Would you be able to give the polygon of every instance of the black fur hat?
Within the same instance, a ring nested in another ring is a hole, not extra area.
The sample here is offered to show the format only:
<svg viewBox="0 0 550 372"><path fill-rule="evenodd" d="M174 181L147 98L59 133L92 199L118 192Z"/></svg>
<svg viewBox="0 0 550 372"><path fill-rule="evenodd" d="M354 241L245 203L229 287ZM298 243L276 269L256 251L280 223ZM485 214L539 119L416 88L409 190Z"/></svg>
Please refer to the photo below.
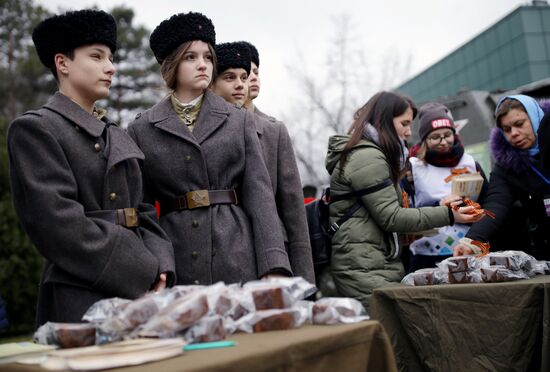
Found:
<svg viewBox="0 0 550 372"><path fill-rule="evenodd" d="M260 65L259 55L258 51L254 45L249 42L245 41L243 41L241 42L248 46L249 50L250 48L251 61L256 64L257 67L261 66Z"/></svg>
<svg viewBox="0 0 550 372"><path fill-rule="evenodd" d="M150 46L159 64L160 64L175 50L182 44L189 41L200 40L210 44L213 48L215 45L215 30L212 21L201 13L190 12L177 14L159 24L152 33L150 37Z"/></svg>
<svg viewBox="0 0 550 372"><path fill-rule="evenodd" d="M231 42L229 43L223 43L216 46L217 68L217 73L220 74L224 71L230 68L242 68L246 70L247 74L250 74L251 62L250 48L243 42Z"/></svg>
<svg viewBox="0 0 550 372"><path fill-rule="evenodd" d="M113 53L116 51L117 31L116 23L113 17L109 14L103 11L97 10L80 10L78 11L73 11L47 18L37 25L33 32L32 37L34 43L39 57L42 63L48 68L52 68L54 64L54 56L58 53L66 53L71 51L78 47L98 43L107 45Z"/></svg>

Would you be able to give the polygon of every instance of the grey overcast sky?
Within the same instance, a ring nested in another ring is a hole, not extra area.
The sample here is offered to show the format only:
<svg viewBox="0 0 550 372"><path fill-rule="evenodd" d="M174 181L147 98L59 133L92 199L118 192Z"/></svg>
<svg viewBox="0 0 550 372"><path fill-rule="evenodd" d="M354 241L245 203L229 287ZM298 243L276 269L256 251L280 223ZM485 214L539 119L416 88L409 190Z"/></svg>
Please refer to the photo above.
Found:
<svg viewBox="0 0 550 372"><path fill-rule="evenodd" d="M218 42L247 40L256 45L260 53L262 90L257 102L266 112L278 116L298 92L292 80L292 64L296 62L298 53L302 53L309 71L322 71L334 29L332 21L333 17L343 14L351 16L354 33L369 57L369 69L373 75L384 68L383 58L390 53L396 59L412 57L411 68L403 81L419 73L468 41L519 6L531 3L524 0L417 0L278 0L274 1L226 0L69 0L35 0L53 12L86 8L96 6L106 11L118 5L124 5L134 9L137 24L142 24L152 30L163 20L176 13L192 11L200 12L211 18L215 26Z"/></svg>

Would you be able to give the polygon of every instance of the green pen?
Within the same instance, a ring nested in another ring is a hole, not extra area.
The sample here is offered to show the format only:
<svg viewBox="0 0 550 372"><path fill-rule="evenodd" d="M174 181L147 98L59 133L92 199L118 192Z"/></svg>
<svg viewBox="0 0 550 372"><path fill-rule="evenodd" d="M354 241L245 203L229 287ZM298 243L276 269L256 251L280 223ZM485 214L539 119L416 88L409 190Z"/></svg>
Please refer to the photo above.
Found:
<svg viewBox="0 0 550 372"><path fill-rule="evenodd" d="M197 350L201 350L219 348L231 347L236 346L236 342L234 341L216 341L214 342L197 343L193 344L185 345L183 349L186 351Z"/></svg>

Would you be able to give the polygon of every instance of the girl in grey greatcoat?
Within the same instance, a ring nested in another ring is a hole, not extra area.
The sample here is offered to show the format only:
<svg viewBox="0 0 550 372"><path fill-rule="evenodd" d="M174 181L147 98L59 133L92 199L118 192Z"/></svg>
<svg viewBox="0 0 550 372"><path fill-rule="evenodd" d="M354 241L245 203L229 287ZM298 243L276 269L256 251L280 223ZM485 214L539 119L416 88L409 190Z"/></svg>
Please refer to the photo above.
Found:
<svg viewBox="0 0 550 372"><path fill-rule="evenodd" d="M85 311L95 302L103 298L112 297L136 298L151 289L160 289L174 280L173 248L166 235L159 227L153 206L142 204L141 172L138 162L144 158L143 154L125 132L94 109L94 102L108 95L112 76L115 71L111 60L116 44L116 24L111 15L101 11L83 10L49 18L39 24L33 33L33 39L42 62L51 69L58 82L59 90L41 110L28 112L11 123L8 134L8 147L10 162L10 178L15 208L25 230L46 261L40 284L37 314L38 326L48 321L63 322L79 322Z"/></svg>
<svg viewBox="0 0 550 372"><path fill-rule="evenodd" d="M127 129L146 156L143 168L147 201L160 201L161 223L174 243L178 284L207 284L218 281L233 282L247 281L275 274L292 275L278 223L274 200L252 117L246 110L235 107L207 89L215 72L215 32L211 21L200 13L182 13L162 22L151 35L150 45L159 63L164 80L173 93L137 118Z"/></svg>
<svg viewBox="0 0 550 372"><path fill-rule="evenodd" d="M303 277L311 283L315 283L315 278L301 183L300 177L290 137L284 124L258 110L251 101L259 95L260 82L258 74L259 56L255 47L247 42L233 42L216 46L216 54L218 61L218 75L213 86L214 91L231 103L243 105L254 114L257 135L260 141L263 156L270 178L280 223L292 270L294 275ZM248 79L241 84L237 79L229 80L227 76L236 72L245 73ZM237 94L248 89L248 94L241 95Z"/></svg>

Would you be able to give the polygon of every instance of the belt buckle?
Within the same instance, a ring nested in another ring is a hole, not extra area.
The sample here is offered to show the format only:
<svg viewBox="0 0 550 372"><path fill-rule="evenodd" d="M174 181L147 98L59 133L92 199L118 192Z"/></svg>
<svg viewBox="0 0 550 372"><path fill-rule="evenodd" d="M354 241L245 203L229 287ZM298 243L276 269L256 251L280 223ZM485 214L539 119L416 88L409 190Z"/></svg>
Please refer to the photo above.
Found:
<svg viewBox="0 0 550 372"><path fill-rule="evenodd" d="M138 211L134 208L125 208L123 209L124 213L124 218L126 226L127 227L138 227L139 225L139 218Z"/></svg>
<svg viewBox="0 0 550 372"><path fill-rule="evenodd" d="M210 203L208 190L194 190L196 191L191 191L186 194L187 204L188 209L191 209L210 206Z"/></svg>

